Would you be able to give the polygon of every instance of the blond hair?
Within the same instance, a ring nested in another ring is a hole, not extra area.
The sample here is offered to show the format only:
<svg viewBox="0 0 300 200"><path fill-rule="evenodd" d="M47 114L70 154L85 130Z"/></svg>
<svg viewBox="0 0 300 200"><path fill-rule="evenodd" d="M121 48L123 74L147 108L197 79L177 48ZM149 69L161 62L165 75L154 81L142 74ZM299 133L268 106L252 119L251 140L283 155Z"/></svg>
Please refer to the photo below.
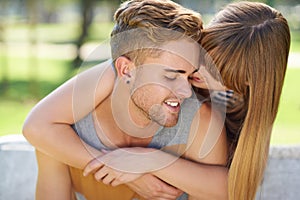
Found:
<svg viewBox="0 0 300 200"><path fill-rule="evenodd" d="M207 29L204 30L201 43L211 57L219 71L223 79L225 85L239 94L244 97L244 103L229 111L227 114L226 124L233 157L229 170L229 199L255 199L257 189L262 180L267 161L272 128L277 112L286 70L290 44L290 34L288 25L286 19L276 10L262 3L246 2L231 3L218 13Z"/></svg>
<svg viewBox="0 0 300 200"><path fill-rule="evenodd" d="M144 57L150 55L145 55L145 49L153 48L157 48L167 42L173 40L179 39L182 35L187 36L198 42L202 32L202 22L200 14L194 11L185 8L170 0L131 0L123 3L115 13L114 17L115 21L115 25L111 35L112 38L111 43L112 58L115 59L123 54L134 61L142 61Z"/></svg>

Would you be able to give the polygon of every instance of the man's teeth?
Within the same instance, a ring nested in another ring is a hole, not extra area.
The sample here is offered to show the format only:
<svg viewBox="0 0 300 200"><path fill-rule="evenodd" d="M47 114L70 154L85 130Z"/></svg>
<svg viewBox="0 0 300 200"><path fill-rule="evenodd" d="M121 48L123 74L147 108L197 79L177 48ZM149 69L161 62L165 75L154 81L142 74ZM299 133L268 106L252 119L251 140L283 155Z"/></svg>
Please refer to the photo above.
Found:
<svg viewBox="0 0 300 200"><path fill-rule="evenodd" d="M166 104L173 107L176 107L180 104L177 102L166 102Z"/></svg>

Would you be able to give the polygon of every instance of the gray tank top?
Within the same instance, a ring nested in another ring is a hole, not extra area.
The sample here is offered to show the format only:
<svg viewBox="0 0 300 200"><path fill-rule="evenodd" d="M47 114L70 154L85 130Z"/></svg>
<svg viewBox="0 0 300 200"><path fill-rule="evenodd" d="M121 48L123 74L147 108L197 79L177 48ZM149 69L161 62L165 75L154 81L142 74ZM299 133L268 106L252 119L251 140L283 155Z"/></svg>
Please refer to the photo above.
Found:
<svg viewBox="0 0 300 200"><path fill-rule="evenodd" d="M186 144L188 139L191 124L193 119L196 112L200 107L201 105L194 95L190 98L185 100L182 105L180 113L178 122L176 126L170 127L162 127L156 132L151 141L148 147L155 148L159 149L163 147L168 146L180 144ZM88 115L76 123L72 126L75 131L84 142L97 149L108 149L100 140L97 134L94 125L92 112L88 114Z"/></svg>

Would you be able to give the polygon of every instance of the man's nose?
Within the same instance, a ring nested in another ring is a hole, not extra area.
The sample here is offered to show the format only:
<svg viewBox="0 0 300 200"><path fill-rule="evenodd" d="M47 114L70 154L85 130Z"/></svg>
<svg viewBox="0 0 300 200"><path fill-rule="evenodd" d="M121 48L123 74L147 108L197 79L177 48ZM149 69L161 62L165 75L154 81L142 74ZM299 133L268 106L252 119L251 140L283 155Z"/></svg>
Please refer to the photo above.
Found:
<svg viewBox="0 0 300 200"><path fill-rule="evenodd" d="M178 85L176 87L176 95L181 99L183 99L191 97L192 94L191 85L187 79L182 79Z"/></svg>

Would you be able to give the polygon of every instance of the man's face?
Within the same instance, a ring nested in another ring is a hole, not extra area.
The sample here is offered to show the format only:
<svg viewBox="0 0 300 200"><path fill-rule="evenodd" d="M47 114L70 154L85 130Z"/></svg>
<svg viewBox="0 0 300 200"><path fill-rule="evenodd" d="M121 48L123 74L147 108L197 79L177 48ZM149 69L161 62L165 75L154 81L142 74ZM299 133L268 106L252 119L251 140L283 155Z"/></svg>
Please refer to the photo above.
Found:
<svg viewBox="0 0 300 200"><path fill-rule="evenodd" d="M159 57L155 58L150 57L146 58L144 64L136 67L135 78L131 88L131 98L135 108L144 116L146 120L152 120L163 126L170 127L176 125L178 118L181 104L185 98L190 97L192 93L189 81L190 76L197 70L196 67L182 57L172 53L164 52Z"/></svg>

